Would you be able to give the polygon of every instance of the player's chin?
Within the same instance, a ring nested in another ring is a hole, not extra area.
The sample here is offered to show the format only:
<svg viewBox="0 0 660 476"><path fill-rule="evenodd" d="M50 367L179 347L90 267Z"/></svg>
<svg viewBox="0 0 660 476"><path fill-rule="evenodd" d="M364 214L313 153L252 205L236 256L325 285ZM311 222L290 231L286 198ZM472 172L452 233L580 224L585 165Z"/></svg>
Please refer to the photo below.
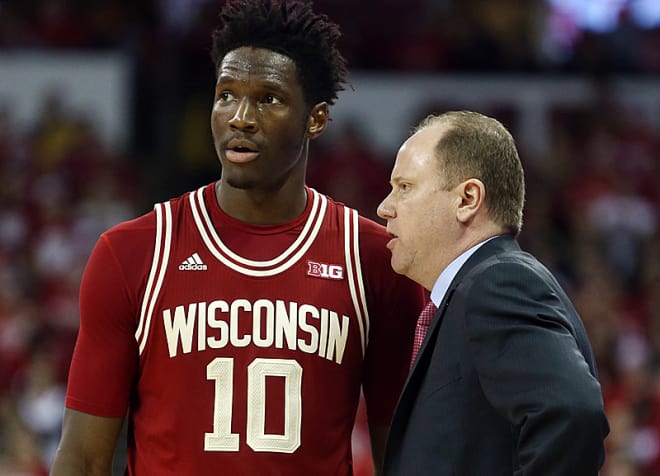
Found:
<svg viewBox="0 0 660 476"><path fill-rule="evenodd" d="M226 178L225 182L233 188L244 190L249 190L257 187L258 183L253 179L248 177L242 176L231 176Z"/></svg>

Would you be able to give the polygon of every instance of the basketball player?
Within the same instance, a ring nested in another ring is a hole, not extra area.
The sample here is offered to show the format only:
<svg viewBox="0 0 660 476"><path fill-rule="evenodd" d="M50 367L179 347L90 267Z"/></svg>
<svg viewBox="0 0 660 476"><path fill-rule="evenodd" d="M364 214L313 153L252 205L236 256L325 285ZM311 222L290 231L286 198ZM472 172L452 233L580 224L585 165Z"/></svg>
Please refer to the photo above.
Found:
<svg viewBox="0 0 660 476"><path fill-rule="evenodd" d="M345 62L334 45L339 35L337 26L299 0L229 0L221 13L222 24L212 35L217 81L210 125L222 169L220 180L157 206L152 212L108 230L100 238L85 269L80 292L81 323L69 377L62 439L52 469L51 475L110 475L111 462L124 417L128 413L128 475L352 475L351 435L361 390L365 393L375 469L378 473L390 420L408 369L414 324L423 299L421 288L391 272L384 228L305 185L309 141L321 135L328 123L328 110L346 79Z"/></svg>

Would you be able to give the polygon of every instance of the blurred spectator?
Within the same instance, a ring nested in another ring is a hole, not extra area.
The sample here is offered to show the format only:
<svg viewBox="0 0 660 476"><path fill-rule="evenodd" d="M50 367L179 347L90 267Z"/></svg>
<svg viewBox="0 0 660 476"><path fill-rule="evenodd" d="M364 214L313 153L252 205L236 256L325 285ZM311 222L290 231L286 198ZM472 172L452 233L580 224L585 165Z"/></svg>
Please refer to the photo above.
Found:
<svg viewBox="0 0 660 476"><path fill-rule="evenodd" d="M17 412L22 424L37 437L40 451L47 465L51 462L59 441L63 410L65 390L65 384L59 380L51 360L52 356L43 350L39 349L34 352L26 366L24 377L17 390Z"/></svg>
<svg viewBox="0 0 660 476"><path fill-rule="evenodd" d="M308 167L308 184L322 192L331 196L336 200L347 204L361 212L364 216L380 221L376 214L376 209L381 200L389 193L389 182L390 168L385 160L375 154L369 145L367 139L356 123L345 122L339 130L334 130L328 139L321 137L318 145L319 149L315 153Z"/></svg>
<svg viewBox="0 0 660 476"><path fill-rule="evenodd" d="M23 424L17 414L14 403L4 397L0 397L0 420L3 424L0 428L0 449L0 473L4 476L48 476L48 467L43 458L38 441L38 437Z"/></svg>
<svg viewBox="0 0 660 476"><path fill-rule="evenodd" d="M0 150L0 243L0 404L0 474L11 476L45 476L59 438L67 372L78 326L78 288L83 267L100 233L120 221L136 216L143 199L137 166L115 151L109 151L89 121L69 115L63 98L55 93L47 96L39 125L21 132L14 128L6 110L0 113Z"/></svg>

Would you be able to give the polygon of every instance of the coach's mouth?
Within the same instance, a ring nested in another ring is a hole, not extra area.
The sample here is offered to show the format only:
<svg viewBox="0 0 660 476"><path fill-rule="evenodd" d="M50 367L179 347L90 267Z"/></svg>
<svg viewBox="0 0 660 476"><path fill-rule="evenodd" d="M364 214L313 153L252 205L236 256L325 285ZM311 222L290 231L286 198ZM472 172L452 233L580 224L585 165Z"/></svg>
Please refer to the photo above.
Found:
<svg viewBox="0 0 660 476"><path fill-rule="evenodd" d="M392 250L392 249L398 240L399 239L398 235L396 235L390 232L388 232L388 234L390 237L391 238L386 245L388 249Z"/></svg>

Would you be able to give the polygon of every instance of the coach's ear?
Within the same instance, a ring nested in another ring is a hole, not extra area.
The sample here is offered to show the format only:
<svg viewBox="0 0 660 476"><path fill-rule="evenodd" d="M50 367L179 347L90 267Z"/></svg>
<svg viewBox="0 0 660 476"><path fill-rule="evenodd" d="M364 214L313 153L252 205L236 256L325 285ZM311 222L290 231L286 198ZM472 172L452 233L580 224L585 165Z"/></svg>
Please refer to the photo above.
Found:
<svg viewBox="0 0 660 476"><path fill-rule="evenodd" d="M485 203L485 195L486 193L485 186L482 181L474 178L472 178L463 182L457 186L456 191L460 198L460 202L457 211L457 217L458 221L464 224L471 222Z"/></svg>
<svg viewBox="0 0 660 476"><path fill-rule="evenodd" d="M307 126L307 136L311 139L318 137L325 129L329 119L327 102L321 102L314 106L309 114Z"/></svg>

